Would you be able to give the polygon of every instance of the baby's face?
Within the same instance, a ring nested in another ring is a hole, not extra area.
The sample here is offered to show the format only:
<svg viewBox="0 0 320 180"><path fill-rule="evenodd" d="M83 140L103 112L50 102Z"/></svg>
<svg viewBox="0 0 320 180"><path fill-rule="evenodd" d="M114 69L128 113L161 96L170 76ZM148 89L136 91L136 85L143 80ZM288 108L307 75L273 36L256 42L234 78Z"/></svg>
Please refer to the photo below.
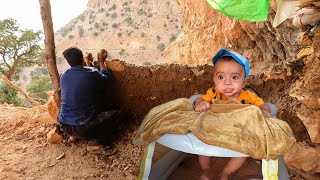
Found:
<svg viewBox="0 0 320 180"><path fill-rule="evenodd" d="M243 87L245 86L246 82L244 67L234 60L225 61L223 60L218 60L215 65L214 68L214 82L216 90L220 93L225 95L228 99L230 98L234 98L234 99L238 98Z"/></svg>

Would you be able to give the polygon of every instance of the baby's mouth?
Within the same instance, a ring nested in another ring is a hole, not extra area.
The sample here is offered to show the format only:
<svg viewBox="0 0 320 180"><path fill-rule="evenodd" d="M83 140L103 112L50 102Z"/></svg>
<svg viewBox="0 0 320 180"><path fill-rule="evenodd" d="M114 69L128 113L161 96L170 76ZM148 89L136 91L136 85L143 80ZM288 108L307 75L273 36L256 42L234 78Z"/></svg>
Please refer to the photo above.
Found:
<svg viewBox="0 0 320 180"><path fill-rule="evenodd" d="M231 88L226 88L228 89L224 89L224 93L232 93L233 91L233 89Z"/></svg>

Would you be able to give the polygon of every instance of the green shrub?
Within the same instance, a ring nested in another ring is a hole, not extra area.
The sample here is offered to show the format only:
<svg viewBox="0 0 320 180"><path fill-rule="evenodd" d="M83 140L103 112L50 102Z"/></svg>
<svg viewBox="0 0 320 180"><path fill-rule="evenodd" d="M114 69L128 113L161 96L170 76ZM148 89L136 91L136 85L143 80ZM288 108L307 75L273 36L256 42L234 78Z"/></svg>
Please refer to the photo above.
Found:
<svg viewBox="0 0 320 180"><path fill-rule="evenodd" d="M147 13L142 9L140 9L137 11L138 15L142 15Z"/></svg>
<svg viewBox="0 0 320 180"><path fill-rule="evenodd" d="M97 11L100 13L104 12L106 10L103 8L101 8Z"/></svg>
<svg viewBox="0 0 320 180"><path fill-rule="evenodd" d="M161 39L161 38L158 34L156 37L159 42Z"/></svg>
<svg viewBox="0 0 320 180"><path fill-rule="evenodd" d="M112 12L111 18L116 18L117 17L117 13L115 11L113 14Z"/></svg>
<svg viewBox="0 0 320 180"><path fill-rule="evenodd" d="M100 28L100 30L101 32L105 30L104 28Z"/></svg>
<svg viewBox="0 0 320 180"><path fill-rule="evenodd" d="M100 26L99 23L96 22L94 25L94 26L97 30Z"/></svg>
<svg viewBox="0 0 320 180"><path fill-rule="evenodd" d="M127 16L124 20L125 21L129 23L129 22L133 20L131 16Z"/></svg>
<svg viewBox="0 0 320 180"><path fill-rule="evenodd" d="M58 34L62 34L65 33L64 36L67 35L68 32L72 31L76 24L78 20L74 19L72 20L66 25L61 28L57 31Z"/></svg>
<svg viewBox="0 0 320 180"><path fill-rule="evenodd" d="M121 55L122 55L126 52L125 51L124 49L120 49L122 50L118 53Z"/></svg>
<svg viewBox="0 0 320 180"><path fill-rule="evenodd" d="M177 35L171 34L170 41L171 42L175 41L177 37L175 36Z"/></svg>
<svg viewBox="0 0 320 180"><path fill-rule="evenodd" d="M97 17L95 16L97 15L91 14L89 15L89 19L93 19Z"/></svg>
<svg viewBox="0 0 320 180"><path fill-rule="evenodd" d="M119 38L122 37L122 32L120 32L117 34Z"/></svg>
<svg viewBox="0 0 320 180"><path fill-rule="evenodd" d="M94 32L93 34L95 37L98 36L99 33L98 32Z"/></svg>
<svg viewBox="0 0 320 180"><path fill-rule="evenodd" d="M67 28L62 28L57 32L63 37L64 37L69 33L69 29Z"/></svg>
<svg viewBox="0 0 320 180"><path fill-rule="evenodd" d="M152 65L152 63L150 62L143 62L143 65L148 66Z"/></svg>
<svg viewBox="0 0 320 180"><path fill-rule="evenodd" d="M113 4L111 8L113 10L115 10L117 8L116 4Z"/></svg>
<svg viewBox="0 0 320 180"><path fill-rule="evenodd" d="M128 26L132 25L133 21L133 18L131 16L127 16L124 20L125 21L128 23Z"/></svg>
<svg viewBox="0 0 320 180"><path fill-rule="evenodd" d="M47 91L52 90L52 86L51 82L50 77L46 75L42 75L42 76L33 76L30 82L27 86L26 88L27 92L29 92L34 99L41 103L46 103L48 98L47 94L46 93Z"/></svg>
<svg viewBox="0 0 320 180"><path fill-rule="evenodd" d="M118 24L117 23L113 23L112 26L112 28L117 28L118 26Z"/></svg>
<svg viewBox="0 0 320 180"><path fill-rule="evenodd" d="M1 104L6 102L6 103L10 104L14 104L16 106L23 106L23 104L22 99L18 97L18 91L5 84L1 84L3 85L0 85L0 102Z"/></svg>
<svg viewBox="0 0 320 180"><path fill-rule="evenodd" d="M78 32L80 37L83 37L84 33L84 31L83 27L79 27Z"/></svg>
<svg viewBox="0 0 320 180"><path fill-rule="evenodd" d="M165 47L165 44L164 43L160 43L159 45L158 43L157 49L161 51L164 51Z"/></svg>
<svg viewBox="0 0 320 180"><path fill-rule="evenodd" d="M68 37L69 39L73 39L74 37L74 35L69 35Z"/></svg>
<svg viewBox="0 0 320 180"><path fill-rule="evenodd" d="M126 7L125 9L124 7L125 12L131 12L131 11L130 7Z"/></svg>
<svg viewBox="0 0 320 180"><path fill-rule="evenodd" d="M110 13L107 12L106 15L106 17L110 16Z"/></svg>
<svg viewBox="0 0 320 180"><path fill-rule="evenodd" d="M63 62L64 58L60 56L60 57L57 58L57 63L60 64Z"/></svg>
<svg viewBox="0 0 320 180"><path fill-rule="evenodd" d="M146 50L146 47L144 46L140 46L139 49L142 50Z"/></svg>
<svg viewBox="0 0 320 180"><path fill-rule="evenodd" d="M80 14L78 17L83 23L85 21L85 17L86 17L84 13Z"/></svg>

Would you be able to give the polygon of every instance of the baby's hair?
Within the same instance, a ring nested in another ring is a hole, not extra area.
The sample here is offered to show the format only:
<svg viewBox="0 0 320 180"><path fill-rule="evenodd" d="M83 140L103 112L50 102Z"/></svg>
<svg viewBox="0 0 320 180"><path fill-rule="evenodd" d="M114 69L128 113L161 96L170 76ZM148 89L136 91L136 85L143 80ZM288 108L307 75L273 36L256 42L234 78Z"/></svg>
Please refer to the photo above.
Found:
<svg viewBox="0 0 320 180"><path fill-rule="evenodd" d="M216 63L220 61L225 62L231 61L235 61L236 62L242 66L244 65L242 65L231 56L226 55L228 56L223 56L219 57L219 58L216 62ZM243 66L244 70L244 75L245 73L245 69Z"/></svg>
<svg viewBox="0 0 320 180"><path fill-rule="evenodd" d="M227 61L236 60L231 56L223 56L219 57L220 58L216 61Z"/></svg>

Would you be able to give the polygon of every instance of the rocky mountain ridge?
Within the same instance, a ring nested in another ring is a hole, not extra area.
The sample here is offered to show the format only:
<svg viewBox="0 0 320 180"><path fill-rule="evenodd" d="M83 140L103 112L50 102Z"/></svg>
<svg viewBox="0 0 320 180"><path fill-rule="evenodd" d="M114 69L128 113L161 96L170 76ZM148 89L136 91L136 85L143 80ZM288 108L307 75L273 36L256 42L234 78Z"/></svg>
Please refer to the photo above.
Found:
<svg viewBox="0 0 320 180"><path fill-rule="evenodd" d="M181 14L181 10L176 1L134 0L123 0L119 1L105 0L88 0L87 9L80 15L58 31L55 37L58 62L64 61L61 54L65 48L72 46L77 46L83 50L85 54L90 53L96 54L102 48L109 50L109 59L120 59L129 63L142 65L144 63L149 65L163 62L162 51L172 42L176 40L183 28ZM67 65L64 63L61 68L64 69Z"/></svg>

